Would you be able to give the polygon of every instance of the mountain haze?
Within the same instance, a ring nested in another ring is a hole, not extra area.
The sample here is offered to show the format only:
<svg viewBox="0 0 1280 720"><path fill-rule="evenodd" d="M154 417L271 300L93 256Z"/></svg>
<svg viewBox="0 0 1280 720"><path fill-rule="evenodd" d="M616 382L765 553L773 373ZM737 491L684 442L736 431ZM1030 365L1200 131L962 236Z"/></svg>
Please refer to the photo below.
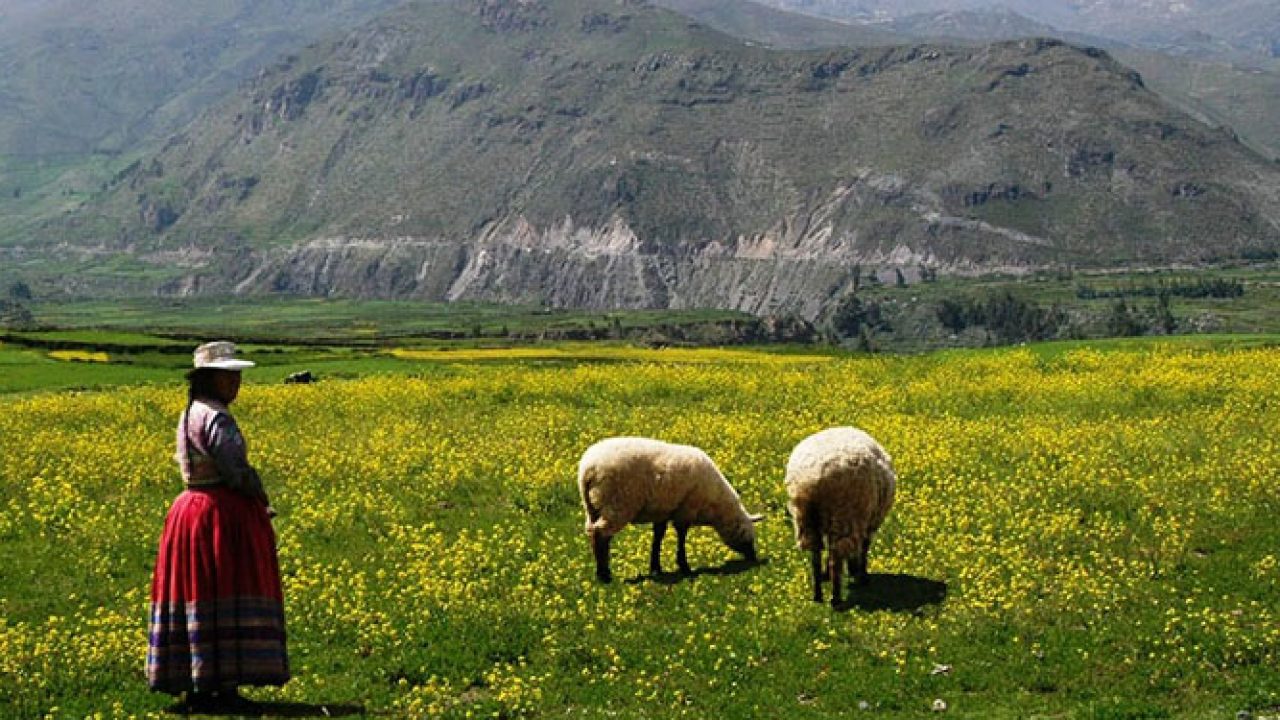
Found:
<svg viewBox="0 0 1280 720"><path fill-rule="evenodd" d="M761 43L788 48L811 48L841 46L879 46L911 42L909 37L894 33L890 29L855 23L841 22L781 9L765 4L748 0L656 0L654 4L678 12L710 27L733 36Z"/></svg>
<svg viewBox="0 0 1280 720"><path fill-rule="evenodd" d="M1280 55L1280 5L1271 0L769 0L769 4L788 10L868 24L894 25L905 18L972 13L998 15L1013 13L1067 32L1096 34L1117 41L1158 49L1183 45L1190 41L1207 49L1216 44L1216 52L1227 50L1269 57Z"/></svg>
<svg viewBox="0 0 1280 720"><path fill-rule="evenodd" d="M0 157L49 157L125 150L152 131L171 132L286 50L299 48L329 34L354 28L393 6L400 0L226 0L176 3L165 0L3 0L0 11Z"/></svg>
<svg viewBox="0 0 1280 720"><path fill-rule="evenodd" d="M730 307L755 312L796 311L812 317L849 289L857 268L937 266L959 271L1008 267L1188 262L1275 253L1280 244L1280 172L1223 131L1213 130L1166 106L1136 75L1103 53L1043 39L964 48L930 44L785 53L750 45L646 4L589 0L482 0L411 4L335 42L316 46L264 71L236 97L170 139L164 149L119 176L105 195L39 239L131 254L160 266L183 263L166 292L269 291L532 302L591 307Z"/></svg>

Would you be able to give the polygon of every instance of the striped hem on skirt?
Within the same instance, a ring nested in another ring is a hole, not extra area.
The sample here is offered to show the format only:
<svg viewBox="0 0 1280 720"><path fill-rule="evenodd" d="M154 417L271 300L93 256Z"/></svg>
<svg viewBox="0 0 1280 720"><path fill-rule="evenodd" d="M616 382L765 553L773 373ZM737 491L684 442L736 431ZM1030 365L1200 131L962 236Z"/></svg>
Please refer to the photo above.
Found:
<svg viewBox="0 0 1280 720"><path fill-rule="evenodd" d="M286 651L283 608L279 600L271 598L236 597L209 601L194 601L182 603L153 603L147 659L147 676L152 689L170 692L215 690L226 685L282 685L290 678Z"/></svg>

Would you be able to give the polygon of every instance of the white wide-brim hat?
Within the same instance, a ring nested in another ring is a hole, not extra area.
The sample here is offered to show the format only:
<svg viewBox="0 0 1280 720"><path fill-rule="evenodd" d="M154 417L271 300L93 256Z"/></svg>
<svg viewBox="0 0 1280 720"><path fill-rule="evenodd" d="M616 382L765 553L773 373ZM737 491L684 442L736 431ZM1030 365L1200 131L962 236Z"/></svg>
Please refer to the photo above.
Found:
<svg viewBox="0 0 1280 720"><path fill-rule="evenodd" d="M194 352L194 368L199 369L241 370L254 367L255 363L251 361L235 358L236 348L234 343L226 341L216 341L200 345Z"/></svg>

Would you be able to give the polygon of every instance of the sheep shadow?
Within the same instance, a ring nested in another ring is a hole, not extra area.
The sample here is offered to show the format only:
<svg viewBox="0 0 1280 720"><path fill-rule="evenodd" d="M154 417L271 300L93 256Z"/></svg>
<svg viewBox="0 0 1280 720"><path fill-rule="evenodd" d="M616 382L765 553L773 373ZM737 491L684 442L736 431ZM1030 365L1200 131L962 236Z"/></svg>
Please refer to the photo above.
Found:
<svg viewBox="0 0 1280 720"><path fill-rule="evenodd" d="M674 585L687 581L691 581L702 575L719 576L726 576L742 574L752 569L769 564L769 558L760 558L753 561L740 558L728 561L718 566L694 569L691 573L687 573L665 571L659 575L645 574L627 579L625 583L634 585L649 582L664 585Z"/></svg>
<svg viewBox="0 0 1280 720"><path fill-rule="evenodd" d="M264 701L254 703L250 706L231 710L193 710L180 703L166 709L167 713L191 716L222 716L260 718L314 718L347 717L366 714L366 709L361 705L337 704L313 704L309 703Z"/></svg>
<svg viewBox="0 0 1280 720"><path fill-rule="evenodd" d="M941 604L946 598L948 589L945 582L904 574L876 574L872 573L866 583L848 586L843 602L834 609L844 612L855 608L866 611L884 611L904 613L922 614L926 606Z"/></svg>

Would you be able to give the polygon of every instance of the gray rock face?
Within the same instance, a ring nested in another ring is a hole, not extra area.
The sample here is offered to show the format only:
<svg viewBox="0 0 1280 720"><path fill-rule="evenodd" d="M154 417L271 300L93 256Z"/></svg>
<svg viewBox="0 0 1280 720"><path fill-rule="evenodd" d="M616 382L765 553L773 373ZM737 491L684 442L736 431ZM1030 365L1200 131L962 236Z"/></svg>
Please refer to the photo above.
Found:
<svg viewBox="0 0 1280 720"><path fill-rule="evenodd" d="M939 265L940 258L901 246L867 253L850 237L835 237L830 224L814 225L811 216L801 232L792 222L771 233L730 243L711 243L686 254L644 250L633 231L618 218L603 228L580 228L570 222L540 230L523 218L489 229L476 241L450 241L413 238L316 240L298 247L250 254L232 271L226 259L215 259L165 286L164 293L231 292L249 294L274 292L326 296L413 298L434 301L480 301L587 308L716 308L741 310L759 315L796 314L811 320L853 287L855 275L870 276L877 268L891 275L893 267L914 270L920 265ZM950 237L968 237L970 244L1009 240L998 230L955 219L928 217L919 221L924 233L946 227ZM974 269L968 263L949 263L951 271ZM1033 238L1019 238L1018 242L1035 243Z"/></svg>

